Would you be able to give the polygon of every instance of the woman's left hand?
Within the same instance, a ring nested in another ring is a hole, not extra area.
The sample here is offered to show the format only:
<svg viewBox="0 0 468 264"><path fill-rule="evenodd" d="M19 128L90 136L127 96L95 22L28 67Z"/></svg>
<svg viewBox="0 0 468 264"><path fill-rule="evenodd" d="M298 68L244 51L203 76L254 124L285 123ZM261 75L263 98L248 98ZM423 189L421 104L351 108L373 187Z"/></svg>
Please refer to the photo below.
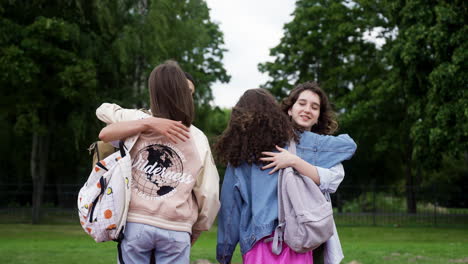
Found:
<svg viewBox="0 0 468 264"><path fill-rule="evenodd" d="M292 154L288 151L278 146L276 146L276 147L279 152L280 153L272 152L262 152L263 155L270 156L268 157L263 157L259 159L262 161L268 161L272 162L267 165L262 167L262 169L268 169L274 167L269 173L270 174L271 174L281 169L288 167L293 166L297 157L296 155Z"/></svg>

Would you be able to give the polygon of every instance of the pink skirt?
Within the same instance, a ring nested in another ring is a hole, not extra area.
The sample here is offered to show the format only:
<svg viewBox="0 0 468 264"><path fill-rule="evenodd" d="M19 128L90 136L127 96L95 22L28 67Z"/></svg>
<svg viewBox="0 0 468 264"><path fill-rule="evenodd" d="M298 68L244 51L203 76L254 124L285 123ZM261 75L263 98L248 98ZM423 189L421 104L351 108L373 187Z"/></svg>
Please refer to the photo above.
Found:
<svg viewBox="0 0 468 264"><path fill-rule="evenodd" d="M312 251L304 253L298 253L290 249L283 241L283 247L280 255L277 255L272 252L272 242L264 242L268 237L257 242L252 249L242 256L244 264L268 264L272 263L283 264L313 264L313 255Z"/></svg>

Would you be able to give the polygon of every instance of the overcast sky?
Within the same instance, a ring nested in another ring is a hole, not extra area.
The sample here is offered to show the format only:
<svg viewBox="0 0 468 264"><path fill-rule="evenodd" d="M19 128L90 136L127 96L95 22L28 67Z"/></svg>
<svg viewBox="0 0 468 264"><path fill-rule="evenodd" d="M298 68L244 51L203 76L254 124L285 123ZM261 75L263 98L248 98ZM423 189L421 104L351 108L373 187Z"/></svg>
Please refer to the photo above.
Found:
<svg viewBox="0 0 468 264"><path fill-rule="evenodd" d="M233 107L244 91L251 88L256 88L265 83L268 78L266 74L260 73L257 68L258 63L274 60L269 55L269 50L279 44L280 40L283 35L283 25L293 19L291 15L294 10L295 0L257 0L253 1L241 0L206 0L209 8L212 21L216 22L220 25L220 29L224 34L225 48L229 50L225 53L223 61L224 66L231 78L230 82L226 84L216 83L212 86L214 98L214 104L221 107Z"/></svg>

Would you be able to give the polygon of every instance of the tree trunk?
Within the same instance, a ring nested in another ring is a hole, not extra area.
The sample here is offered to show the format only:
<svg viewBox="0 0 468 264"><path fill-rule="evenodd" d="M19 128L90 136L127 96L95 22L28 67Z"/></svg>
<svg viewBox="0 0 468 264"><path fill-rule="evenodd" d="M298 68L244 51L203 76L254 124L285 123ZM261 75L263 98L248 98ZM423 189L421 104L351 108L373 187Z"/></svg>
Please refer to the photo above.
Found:
<svg viewBox="0 0 468 264"><path fill-rule="evenodd" d="M413 172L412 174L411 162L407 162L406 167L405 165L406 187L406 197L407 209L407 213L414 214L417 212L416 199L416 189Z"/></svg>
<svg viewBox="0 0 468 264"><path fill-rule="evenodd" d="M49 148L49 135L40 135L36 132L34 132L33 135L31 157L30 164L32 180L33 184L32 205L32 224L39 224L40 218L40 210L41 208L44 189L44 185L47 171L48 156Z"/></svg>

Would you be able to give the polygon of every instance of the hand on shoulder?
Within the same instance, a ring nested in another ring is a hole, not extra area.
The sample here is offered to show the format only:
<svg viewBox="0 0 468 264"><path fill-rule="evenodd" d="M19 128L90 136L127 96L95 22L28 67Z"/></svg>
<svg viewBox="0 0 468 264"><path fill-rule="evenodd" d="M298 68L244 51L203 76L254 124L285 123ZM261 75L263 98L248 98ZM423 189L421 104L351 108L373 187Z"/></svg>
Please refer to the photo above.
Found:
<svg viewBox="0 0 468 264"><path fill-rule="evenodd" d="M146 130L153 131L157 133L165 136L174 143L177 143L178 140L185 141L190 138L190 129L184 125L180 121L176 121L168 119L155 117L144 118L143 120Z"/></svg>

